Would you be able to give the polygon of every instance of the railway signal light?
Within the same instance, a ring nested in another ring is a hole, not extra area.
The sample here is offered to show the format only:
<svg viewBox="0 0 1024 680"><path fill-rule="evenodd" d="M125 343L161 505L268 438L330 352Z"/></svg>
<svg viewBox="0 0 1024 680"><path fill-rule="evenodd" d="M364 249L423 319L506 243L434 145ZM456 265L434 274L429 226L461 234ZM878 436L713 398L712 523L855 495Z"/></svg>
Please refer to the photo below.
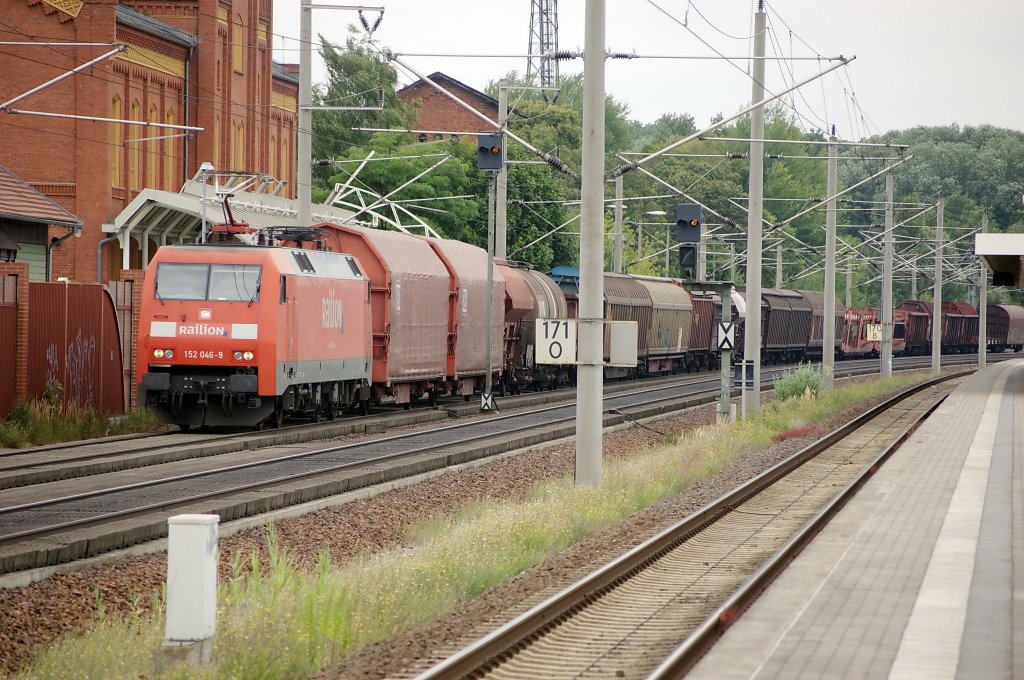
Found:
<svg viewBox="0 0 1024 680"><path fill-rule="evenodd" d="M672 228L672 236L676 241L688 243L696 243L700 241L702 225L701 204L680 204L675 206L675 224Z"/></svg>
<svg viewBox="0 0 1024 680"><path fill-rule="evenodd" d="M479 134L478 139L477 168L483 170L501 170L504 162L504 142L503 135L499 134Z"/></svg>

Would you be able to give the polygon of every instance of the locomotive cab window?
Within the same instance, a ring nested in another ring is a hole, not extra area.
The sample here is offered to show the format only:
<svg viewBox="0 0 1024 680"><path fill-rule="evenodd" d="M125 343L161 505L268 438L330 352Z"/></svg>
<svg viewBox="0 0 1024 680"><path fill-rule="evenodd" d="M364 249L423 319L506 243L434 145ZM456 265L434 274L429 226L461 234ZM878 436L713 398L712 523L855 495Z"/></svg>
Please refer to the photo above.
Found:
<svg viewBox="0 0 1024 680"><path fill-rule="evenodd" d="M159 263L155 285L156 298L166 300L205 300L209 277L209 265L198 264Z"/></svg>
<svg viewBox="0 0 1024 680"><path fill-rule="evenodd" d="M155 294L158 299L165 300L218 301L239 301L250 302L258 300L262 267L258 265L159 263L155 285Z"/></svg>
<svg viewBox="0 0 1024 680"><path fill-rule="evenodd" d="M208 299L212 301L257 301L258 297L260 284L261 266L257 265L237 265L215 264L211 266L209 285L209 294Z"/></svg>

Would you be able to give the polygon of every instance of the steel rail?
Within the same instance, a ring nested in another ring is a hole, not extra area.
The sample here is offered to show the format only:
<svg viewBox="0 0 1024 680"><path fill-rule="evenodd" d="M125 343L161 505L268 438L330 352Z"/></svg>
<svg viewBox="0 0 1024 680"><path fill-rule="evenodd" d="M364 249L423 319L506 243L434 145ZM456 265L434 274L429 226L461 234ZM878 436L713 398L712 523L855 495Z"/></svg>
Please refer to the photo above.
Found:
<svg viewBox="0 0 1024 680"><path fill-rule="evenodd" d="M742 614L770 585L789 564L826 525L831 519L864 485L895 452L919 424L940 406L946 397L935 402L925 413L906 428L899 438L881 452L825 506L808 521L801 529L747 580L648 676L648 680L666 680L680 677L691 669L707 651ZM929 382L930 385L938 384L955 376L944 376Z"/></svg>
<svg viewBox="0 0 1024 680"><path fill-rule="evenodd" d="M963 374L944 376L918 384L868 411L830 434L775 465L739 487L715 500L612 561L513 619L489 634L418 675L414 680L444 680L467 677L491 665L521 641L540 634L586 602L592 600L728 513L741 504L861 427L895 404L925 389ZM753 599L753 592L745 592L738 602L728 602L703 624L707 629L698 642L688 643L685 651L676 650L658 670L657 678L680 677L679 669L698 658L715 634L720 635L740 605ZM871 475L884 458L880 457L861 474ZM797 547L795 539L786 545L787 556L794 554ZM761 583L770 583L769 574L775 574L762 567ZM898 443L886 449L889 456Z"/></svg>
<svg viewBox="0 0 1024 680"><path fill-rule="evenodd" d="M228 496L241 492L312 477L328 475L336 472L370 466L383 462L420 455L455 445L462 446L491 438L493 435L486 433L465 437L455 442L434 444L360 460L334 464L312 470L291 473L182 497L169 501L161 501L0 535L0 546L36 536L40 536L71 528L99 524L113 519L134 516L157 510L163 510L191 503ZM206 477L210 477L297 460L358 449L365 446L366 441L296 453L261 461L255 461L157 479L144 481L4 507L0 507L0 516L59 505L75 501L102 497L122 492L158 487ZM522 419L539 413L569 411L575 408L575 404L560 404L491 418L485 422ZM689 395L671 394L624 407L628 410L659 403L674 402ZM479 422L469 422L435 429L431 433L472 430ZM421 436L420 431L376 439L374 443L401 441ZM503 433L513 434L538 429L536 424L526 423L504 429ZM542 427L547 427L573 421L575 416L571 414L562 417L546 420ZM609 396L606 401L641 394L649 394L652 390L647 388ZM657 388L653 391L664 391L691 388L698 383L680 383ZM617 411L621 415L621 409L611 408L606 411Z"/></svg>

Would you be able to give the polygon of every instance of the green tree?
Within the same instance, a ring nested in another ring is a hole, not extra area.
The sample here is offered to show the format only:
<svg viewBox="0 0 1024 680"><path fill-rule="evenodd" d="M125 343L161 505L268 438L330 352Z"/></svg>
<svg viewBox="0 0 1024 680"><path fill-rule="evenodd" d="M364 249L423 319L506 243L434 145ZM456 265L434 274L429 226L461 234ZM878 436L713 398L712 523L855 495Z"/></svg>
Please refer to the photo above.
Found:
<svg viewBox="0 0 1024 680"><path fill-rule="evenodd" d="M356 131L352 128L409 128L416 115L415 109L402 103L396 95L397 73L390 63L365 43L356 39L354 27L349 26L351 34L342 49L320 36L321 51L327 71L327 82L314 88L313 99L315 106L377 106L383 101L383 111L315 111L312 117L313 140L312 145L314 158L330 158L342 156L353 146L367 146L372 133ZM321 169L315 175L321 186L330 173Z"/></svg>

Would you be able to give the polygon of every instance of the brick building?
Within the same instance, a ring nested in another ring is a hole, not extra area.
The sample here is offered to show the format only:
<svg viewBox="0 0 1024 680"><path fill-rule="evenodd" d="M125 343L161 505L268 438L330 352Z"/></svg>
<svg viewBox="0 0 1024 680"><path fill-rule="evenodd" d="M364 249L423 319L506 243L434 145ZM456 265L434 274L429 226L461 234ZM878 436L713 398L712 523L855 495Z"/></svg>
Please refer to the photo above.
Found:
<svg viewBox="0 0 1024 680"><path fill-rule="evenodd" d="M289 194L294 195L295 143L298 79L271 62L272 0L161 0L89 3L84 0L7 0L0 28L0 42L47 42L46 46L0 45L0 103L4 103L113 49L114 44L126 45L126 50L6 107L8 113L14 110L68 114L107 121L21 115L0 116L0 164L77 217L83 224L81 238L64 240L50 249L53 275L86 282L118 278L122 259L117 241L103 245L104 272L97 272L97 248L106 235L103 229L145 188L176 191L208 160L219 170L261 172L283 180ZM38 250L68 234L68 227L40 225L17 236L26 252ZM147 127L146 122L200 127L204 130L185 136L181 130ZM132 266L138 266L139 242L131 242ZM30 263L32 280L39 280L46 271ZM140 124L116 123L109 119L135 121Z"/></svg>
<svg viewBox="0 0 1024 680"><path fill-rule="evenodd" d="M444 132L477 132L489 128L479 117L475 116L421 79L399 90L396 95L405 104L419 104L419 117L415 125L416 129ZM498 121L498 101L490 96L440 72L435 72L427 77L432 81L493 120Z"/></svg>

